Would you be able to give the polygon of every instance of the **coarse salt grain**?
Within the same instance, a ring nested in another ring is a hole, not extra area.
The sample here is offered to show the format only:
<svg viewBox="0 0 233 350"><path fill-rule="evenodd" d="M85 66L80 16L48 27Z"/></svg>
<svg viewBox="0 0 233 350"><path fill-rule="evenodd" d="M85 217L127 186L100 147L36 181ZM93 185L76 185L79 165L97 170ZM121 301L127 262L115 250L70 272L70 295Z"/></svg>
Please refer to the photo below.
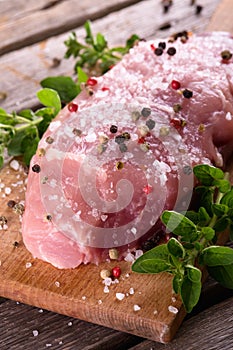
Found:
<svg viewBox="0 0 233 350"><path fill-rule="evenodd" d="M6 187L5 190L5 194L8 195L11 193L11 188L10 187Z"/></svg>
<svg viewBox="0 0 233 350"><path fill-rule="evenodd" d="M10 162L10 166L13 170L18 171L19 169L19 162L17 160L13 160Z"/></svg>
<svg viewBox="0 0 233 350"><path fill-rule="evenodd" d="M141 250L136 250L135 253L135 259L137 259L141 256L143 255L143 251Z"/></svg>
<svg viewBox="0 0 233 350"><path fill-rule="evenodd" d="M82 300L85 301L86 300L86 296L82 296Z"/></svg>
<svg viewBox="0 0 233 350"><path fill-rule="evenodd" d="M124 299L125 295L124 293L116 293L116 298L121 301L122 300Z"/></svg>
<svg viewBox="0 0 233 350"><path fill-rule="evenodd" d="M134 294L134 288L131 287L129 290L129 294L132 295Z"/></svg>
<svg viewBox="0 0 233 350"><path fill-rule="evenodd" d="M170 305L171 306L168 306L169 313L170 312L176 314L178 313L178 309L175 307Z"/></svg>
<svg viewBox="0 0 233 350"><path fill-rule="evenodd" d="M103 282L105 285L106 286L110 286L111 285L113 281L112 278L108 277L109 278L105 278L103 281Z"/></svg>
<svg viewBox="0 0 233 350"><path fill-rule="evenodd" d="M39 313L43 313L43 309L39 309L38 311Z"/></svg>
<svg viewBox="0 0 233 350"><path fill-rule="evenodd" d="M104 293L109 293L109 289L108 286L104 286Z"/></svg>
<svg viewBox="0 0 233 350"><path fill-rule="evenodd" d="M230 121L231 119L232 121L232 116L230 112L227 112L226 117L225 116L226 120Z"/></svg>
<svg viewBox="0 0 233 350"><path fill-rule="evenodd" d="M56 287L60 287L60 282L58 281L55 282Z"/></svg>
<svg viewBox="0 0 233 350"><path fill-rule="evenodd" d="M72 326L73 324L70 320L68 323L68 326Z"/></svg>
<svg viewBox="0 0 233 350"><path fill-rule="evenodd" d="M47 343L46 346L47 347L51 347L53 345L51 343Z"/></svg>
<svg viewBox="0 0 233 350"><path fill-rule="evenodd" d="M135 304L133 307L134 311L138 311L142 309L141 308L139 305Z"/></svg>
<svg viewBox="0 0 233 350"><path fill-rule="evenodd" d="M133 254L131 253L127 253L127 254L124 259L126 262L134 262L135 260L135 258Z"/></svg>
<svg viewBox="0 0 233 350"><path fill-rule="evenodd" d="M33 330L32 332L34 337L38 336L39 333L38 330Z"/></svg>
<svg viewBox="0 0 233 350"><path fill-rule="evenodd" d="M102 300L98 300L98 304L100 305L104 302Z"/></svg>
<svg viewBox="0 0 233 350"><path fill-rule="evenodd" d="M27 262L25 266L27 267L25 268L29 268L33 265L31 264L33 263Z"/></svg>

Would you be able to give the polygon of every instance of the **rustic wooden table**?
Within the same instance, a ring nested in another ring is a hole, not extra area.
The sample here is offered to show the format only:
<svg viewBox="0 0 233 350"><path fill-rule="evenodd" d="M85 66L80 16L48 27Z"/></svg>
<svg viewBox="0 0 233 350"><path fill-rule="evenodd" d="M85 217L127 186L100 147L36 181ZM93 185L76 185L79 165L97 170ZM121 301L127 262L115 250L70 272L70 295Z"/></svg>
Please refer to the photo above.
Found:
<svg viewBox="0 0 233 350"><path fill-rule="evenodd" d="M77 0L10 0L0 0L0 106L8 111L32 108L37 105L36 92L40 87L39 81L48 76L65 74L71 76L73 69L72 61L62 60L65 50L63 43L71 30L75 30L78 36L84 36L84 31L82 26L86 19L91 19L94 32L100 31L106 35L110 45L122 44L133 32L147 39L155 37L165 37L174 32L186 29L196 32L215 29L233 31L231 16L233 8L232 0L199 0L192 5L190 0L174 0L168 12L164 11L166 1L152 0L141 1L137 0L86 0L82 2ZM219 349L229 350L233 348L233 292L221 287L210 279L204 284L201 300L193 313L186 318L172 343L164 345L137 337L126 333L117 331L19 303L15 301L0 298L0 350L42 349L87 350L107 349L116 350L155 350L166 349L170 350ZM58 66L54 67L54 58L62 61ZM198 5L203 7L199 15L197 9Z"/></svg>

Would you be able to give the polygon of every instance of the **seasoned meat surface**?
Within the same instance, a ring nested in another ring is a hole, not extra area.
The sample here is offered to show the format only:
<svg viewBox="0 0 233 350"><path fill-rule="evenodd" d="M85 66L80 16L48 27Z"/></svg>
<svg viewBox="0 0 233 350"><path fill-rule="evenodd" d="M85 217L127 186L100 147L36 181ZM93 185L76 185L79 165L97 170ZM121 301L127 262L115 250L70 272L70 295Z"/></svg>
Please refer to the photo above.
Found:
<svg viewBox="0 0 233 350"><path fill-rule="evenodd" d="M92 78L77 98L62 110L51 124L40 142L37 153L32 159L29 173L23 222L23 238L26 246L33 256L48 262L59 268L73 268L82 263L98 263L108 258L108 250L115 247L119 250L121 259L130 250L137 248L160 228L159 217L164 209L187 210L190 201L194 182L191 169L194 164L206 163L223 167L232 154L233 146L233 61L231 57L233 50L233 40L228 34L218 32L200 36L192 35L185 41L178 37L174 42L157 40L146 42L141 42L126 55L123 60L102 77ZM157 55L155 49L163 46L162 54Z"/></svg>

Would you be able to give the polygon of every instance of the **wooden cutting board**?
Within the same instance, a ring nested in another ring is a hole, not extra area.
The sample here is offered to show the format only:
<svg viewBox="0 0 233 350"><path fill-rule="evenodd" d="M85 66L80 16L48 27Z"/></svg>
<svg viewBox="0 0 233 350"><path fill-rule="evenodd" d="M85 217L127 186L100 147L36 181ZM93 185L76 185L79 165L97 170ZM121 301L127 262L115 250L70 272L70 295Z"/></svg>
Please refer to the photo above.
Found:
<svg viewBox="0 0 233 350"><path fill-rule="evenodd" d="M173 294L171 286L171 278L168 274L152 275L139 275L131 272L131 264L124 261L116 264L121 267L122 273L118 283L113 284L108 287L108 293L104 293L104 285L99 272L104 268L110 269L115 266L116 262L106 263L96 266L91 264L68 270L59 270L44 262L32 258L31 254L27 251L22 241L20 230L21 229L20 218L7 204L11 200L18 202L24 198L26 176L23 169L16 171L7 166L1 172L1 184L5 184L1 189L1 197L5 195L6 188L10 188L12 192L1 199L1 214L7 218L7 229L0 231L0 259L1 263L0 270L0 295L21 302L109 327L162 342L166 342L171 340L185 315L180 299ZM116 297L116 293L124 294L124 299L119 301Z"/></svg>
<svg viewBox="0 0 233 350"><path fill-rule="evenodd" d="M122 262L118 264L123 271L118 283L110 285L106 291L99 273L104 268L110 268L116 266L114 262L102 264L98 266L93 265L81 266L72 270L59 270L46 263L33 258L24 246L21 236L21 229L20 216L7 206L8 200L14 200L18 202L24 198L26 176L22 168L16 171L7 166L0 173L0 215L7 217L7 228L0 231L0 296L1 296L49 310L81 319L161 342L168 342L173 338L185 315L180 298L173 294L171 284L171 278L168 274L152 275L141 275L132 273L130 263ZM207 30L225 30L233 32L232 13L232 0L223 0L208 27ZM124 298L120 301L116 297L116 293L121 293Z"/></svg>

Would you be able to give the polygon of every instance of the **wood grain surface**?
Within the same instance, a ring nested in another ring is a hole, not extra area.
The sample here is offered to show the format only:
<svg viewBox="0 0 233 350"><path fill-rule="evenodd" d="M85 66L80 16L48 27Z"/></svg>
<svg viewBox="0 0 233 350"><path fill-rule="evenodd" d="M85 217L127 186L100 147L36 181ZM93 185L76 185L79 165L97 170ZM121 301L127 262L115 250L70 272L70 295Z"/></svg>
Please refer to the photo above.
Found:
<svg viewBox="0 0 233 350"><path fill-rule="evenodd" d="M190 5L190 0L175 0L171 11L166 14L164 14L159 0L146 0L110 14L98 20L94 21L92 26L94 33L100 32L104 34L108 40L110 46L117 45L123 45L125 41L132 33L136 33L141 37L148 39L158 37L164 38L176 31L180 31L186 29L199 33L204 31L220 0L202 0L203 8L203 13L198 16L195 13L195 8ZM45 77L57 75L72 75L74 63L72 59L68 60L62 59L65 52L65 47L64 42L68 37L70 32L66 32L61 35L54 36L49 39L39 42L16 51L13 51L0 57L0 91L5 92L8 97L4 100L0 101L1 107L9 111L35 107L39 103L35 93L40 89L40 81ZM25 29L22 23L18 23L17 32L18 41L25 40L20 36L23 36ZM75 31L79 39L83 39L85 34L83 28L76 27ZM83 18L83 22L90 17L91 8L87 6L87 11ZM53 62L54 57L62 61L59 66L54 67ZM32 29L37 37L36 32L39 28L30 22ZM161 27L168 24L171 26L166 30L160 30ZM4 37L2 37L3 43L0 39L0 52L4 44ZM4 33L10 39L9 31ZM50 22L46 22L47 27L50 28ZM68 21L68 18L64 16L64 20ZM0 36L2 29L0 25Z"/></svg>
<svg viewBox="0 0 233 350"><path fill-rule="evenodd" d="M59 313L127 332L161 342L166 342L171 340L183 319L185 315L180 299L172 293L171 276L167 274L151 275L144 275L132 273L130 264L124 261L117 263L121 268L122 272L119 282L109 287L109 293L105 293L100 273L101 269L106 268L110 269L115 266L117 262L103 263L98 266L90 264L73 269L60 270L38 259L33 259L31 255L26 249L22 241L20 232L21 228L20 217L7 204L10 199L18 203L23 200L25 185L24 181L25 177L23 168L16 172L7 165L1 172L2 194L7 187L13 191L1 199L1 214L7 218L7 229L1 231L0 242L0 259L1 263L0 272L0 296L11 299ZM116 293L123 293L126 297L121 301L116 298ZM140 310L134 311L135 304L139 306ZM174 307L175 312L169 310L169 306ZM130 294L131 287L135 293ZM13 245L18 241L18 246Z"/></svg>

